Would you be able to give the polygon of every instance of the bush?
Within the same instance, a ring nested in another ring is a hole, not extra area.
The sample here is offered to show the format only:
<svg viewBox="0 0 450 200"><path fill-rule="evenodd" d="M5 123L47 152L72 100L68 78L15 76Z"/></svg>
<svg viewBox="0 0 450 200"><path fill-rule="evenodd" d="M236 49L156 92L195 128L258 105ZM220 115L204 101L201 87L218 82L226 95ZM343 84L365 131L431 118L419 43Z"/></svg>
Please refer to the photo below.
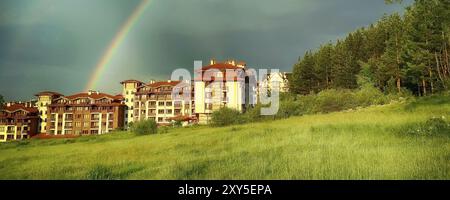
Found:
<svg viewBox="0 0 450 200"><path fill-rule="evenodd" d="M247 111L243 114L242 119L242 121L248 122L248 123L252 122L256 122L260 121L265 117L261 115L261 110L262 106L261 104L257 104L253 107L250 107L245 110Z"/></svg>
<svg viewBox="0 0 450 200"><path fill-rule="evenodd" d="M349 90L339 90L331 89L329 90L325 90L318 93L312 106L314 114L315 113L326 113L340 111L355 107L356 103L351 91Z"/></svg>
<svg viewBox="0 0 450 200"><path fill-rule="evenodd" d="M366 86L354 93L354 99L357 106L367 107L365 106L384 104L388 103L388 99L387 98L380 90L374 87L370 86Z"/></svg>
<svg viewBox="0 0 450 200"><path fill-rule="evenodd" d="M433 117L427 120L426 122L418 124L414 126L410 126L406 127L406 133L412 135L416 135L429 136L441 134L450 134L450 123L446 121L444 116L440 117Z"/></svg>
<svg viewBox="0 0 450 200"><path fill-rule="evenodd" d="M225 107L224 107L212 113L211 125L216 126L225 126L229 125L236 124L240 123L244 121L242 115L239 111Z"/></svg>
<svg viewBox="0 0 450 200"><path fill-rule="evenodd" d="M276 114L276 118L287 118L292 116L296 116L300 115L301 111L301 108L299 102L292 99L287 99L280 102L278 113Z"/></svg>
<svg viewBox="0 0 450 200"><path fill-rule="evenodd" d="M145 120L143 121L135 122L131 128L131 131L139 135L154 134L158 133L157 132L157 123L153 120Z"/></svg>
<svg viewBox="0 0 450 200"><path fill-rule="evenodd" d="M173 122L172 125L174 127L182 127L183 125L182 126L182 121L178 120L177 120Z"/></svg>

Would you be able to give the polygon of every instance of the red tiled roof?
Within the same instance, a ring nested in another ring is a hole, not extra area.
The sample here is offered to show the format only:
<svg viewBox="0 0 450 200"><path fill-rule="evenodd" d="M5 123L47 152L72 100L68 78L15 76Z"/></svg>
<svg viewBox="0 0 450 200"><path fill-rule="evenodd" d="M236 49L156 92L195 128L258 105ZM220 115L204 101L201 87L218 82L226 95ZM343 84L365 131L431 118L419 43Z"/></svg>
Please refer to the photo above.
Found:
<svg viewBox="0 0 450 200"><path fill-rule="evenodd" d="M79 98L91 98L97 100L97 99L108 98L116 100L122 100L123 98L123 96L119 96L117 95L115 96L104 93L100 93L92 92L91 94L87 93L80 93L64 97L70 100L78 99Z"/></svg>
<svg viewBox="0 0 450 200"><path fill-rule="evenodd" d="M14 112L19 110L23 110L27 112L33 113L37 113L38 111L38 109L34 107L27 107L22 104L14 104L10 106L7 106L3 107L3 111L4 110L8 112Z"/></svg>
<svg viewBox="0 0 450 200"><path fill-rule="evenodd" d="M40 92L36 94L34 95L36 96L63 96L63 95L56 92L46 91L42 91L44 92Z"/></svg>
<svg viewBox="0 0 450 200"><path fill-rule="evenodd" d="M228 69L243 69L240 67L238 67L231 64L225 63L218 63L211 65L202 67L201 70L204 71L211 69L225 70Z"/></svg>
<svg viewBox="0 0 450 200"><path fill-rule="evenodd" d="M147 84L147 86L152 87L168 86L174 86L178 85L181 81L170 81L172 82L164 81L160 81L156 82Z"/></svg>
<svg viewBox="0 0 450 200"><path fill-rule="evenodd" d="M95 106L126 106L125 104L119 103L98 103L92 104L88 103L82 104L62 104L54 103L47 106L52 107L64 107L68 106L73 107L78 107Z"/></svg>
<svg viewBox="0 0 450 200"><path fill-rule="evenodd" d="M129 80L125 80L119 83L122 83L120 84L129 83L138 83L145 84L143 82L136 80L131 79Z"/></svg>

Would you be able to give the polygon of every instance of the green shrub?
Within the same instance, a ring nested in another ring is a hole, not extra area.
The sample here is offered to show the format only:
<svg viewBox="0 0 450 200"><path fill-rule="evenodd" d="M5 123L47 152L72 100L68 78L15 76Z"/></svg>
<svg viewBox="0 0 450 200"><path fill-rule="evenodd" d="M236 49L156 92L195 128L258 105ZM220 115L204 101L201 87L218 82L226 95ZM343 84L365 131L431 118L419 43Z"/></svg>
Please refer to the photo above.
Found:
<svg viewBox="0 0 450 200"><path fill-rule="evenodd" d="M292 99L287 99L280 102L280 103L278 112L276 116L278 118L287 118L292 116L296 116L300 115L301 111L301 107L299 101L296 101Z"/></svg>
<svg viewBox="0 0 450 200"><path fill-rule="evenodd" d="M446 121L445 117L443 116L441 117L433 117L429 119L423 123L418 123L420 124L406 126L406 127L402 129L402 132L404 132L407 134L414 135L429 136L441 134L450 134L450 123Z"/></svg>
<svg viewBox="0 0 450 200"><path fill-rule="evenodd" d="M152 134L156 134L157 132L157 123L153 120L145 120L143 121L135 122L131 128L131 131L135 133L136 134L141 135Z"/></svg>
<svg viewBox="0 0 450 200"><path fill-rule="evenodd" d="M326 113L340 111L355 107L356 103L351 91L349 90L339 90L332 89L328 90L325 90L318 93L312 106L314 108L313 112L316 113Z"/></svg>
<svg viewBox="0 0 450 200"><path fill-rule="evenodd" d="M243 114L242 115L242 121L248 122L248 123L252 122L256 122L260 121L265 117L261 115L261 108L264 107L260 104L257 104L253 107L251 107L247 108L245 113Z"/></svg>
<svg viewBox="0 0 450 200"><path fill-rule="evenodd" d="M388 100L386 96L378 89L374 87L370 86L366 86L355 92L353 95L355 103L356 106L360 106L364 107L372 105L377 105L384 104L388 103Z"/></svg>
<svg viewBox="0 0 450 200"><path fill-rule="evenodd" d="M174 123L173 121L172 126L177 127L182 127L182 121L178 120L174 121Z"/></svg>
<svg viewBox="0 0 450 200"><path fill-rule="evenodd" d="M240 112L236 110L225 107L224 107L212 113L211 125L216 126L224 126L241 123L241 122L245 121L241 118L243 118Z"/></svg>

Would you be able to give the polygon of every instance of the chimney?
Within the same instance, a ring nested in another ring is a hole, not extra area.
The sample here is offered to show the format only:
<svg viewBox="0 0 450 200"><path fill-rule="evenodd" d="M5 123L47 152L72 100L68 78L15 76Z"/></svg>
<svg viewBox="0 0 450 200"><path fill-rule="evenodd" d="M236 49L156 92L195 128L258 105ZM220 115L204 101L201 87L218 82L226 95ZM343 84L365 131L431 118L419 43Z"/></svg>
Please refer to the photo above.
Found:
<svg viewBox="0 0 450 200"><path fill-rule="evenodd" d="M171 80L168 80L168 83L171 83Z"/></svg>
<svg viewBox="0 0 450 200"><path fill-rule="evenodd" d="M212 58L210 61L210 65L212 65L216 64L216 62L215 58Z"/></svg>

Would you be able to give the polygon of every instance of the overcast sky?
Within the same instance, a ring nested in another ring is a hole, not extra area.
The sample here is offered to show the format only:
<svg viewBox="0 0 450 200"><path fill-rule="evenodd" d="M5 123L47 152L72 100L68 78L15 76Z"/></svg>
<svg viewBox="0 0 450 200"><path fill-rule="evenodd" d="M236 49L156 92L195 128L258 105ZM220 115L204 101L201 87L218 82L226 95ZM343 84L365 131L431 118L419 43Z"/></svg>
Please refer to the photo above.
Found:
<svg viewBox="0 0 450 200"><path fill-rule="evenodd" d="M261 68L278 68L282 71L290 71L300 55L309 49L313 49L330 40L334 41L359 27L366 26L377 21L384 14L402 10L411 1L407 1L401 5L386 5L383 0L151 0L150 4L118 49L98 84L101 91L115 94L121 91L120 81L127 79L136 79L147 82L152 79L168 79L173 69L182 67L192 70L194 60L202 60L206 62L212 57L222 60L230 58L246 61L250 67ZM0 93L8 100L25 100L33 98L33 94L43 90L57 91L66 95L84 90L96 64L122 25L141 1L138 0L0 0Z"/></svg>

